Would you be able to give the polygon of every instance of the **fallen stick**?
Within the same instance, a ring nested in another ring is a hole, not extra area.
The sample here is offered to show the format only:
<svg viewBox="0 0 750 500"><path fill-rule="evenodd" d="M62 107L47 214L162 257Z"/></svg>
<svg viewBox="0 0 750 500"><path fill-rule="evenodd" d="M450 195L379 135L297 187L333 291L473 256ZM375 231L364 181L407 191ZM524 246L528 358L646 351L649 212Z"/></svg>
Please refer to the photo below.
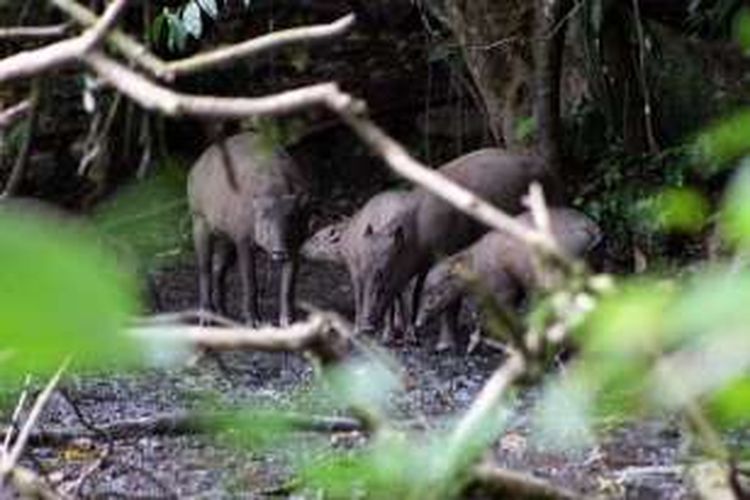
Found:
<svg viewBox="0 0 750 500"><path fill-rule="evenodd" d="M99 426L96 433L89 430L63 429L49 429L32 431L28 437L28 445L35 446L60 447L79 439L130 439L150 435L171 436L203 433L212 431L211 423L233 415L227 412L206 413L183 411L121 421ZM357 419L349 417L304 415L296 413L273 415L281 423L296 431L307 432L334 433L365 431L365 425ZM12 430L6 427L0 431L0 437L5 435Z"/></svg>
<svg viewBox="0 0 750 500"><path fill-rule="evenodd" d="M258 328L238 327L229 328L223 327L176 325L162 325L138 326L128 329L127 334L147 343L156 342L182 344L219 351L224 350L244 350L268 352L308 352L313 354L324 364L339 361L347 357L350 345L349 337L340 331L333 319L323 314L313 314L309 319L295 323L284 329L270 326Z"/></svg>
<svg viewBox="0 0 750 500"><path fill-rule="evenodd" d="M539 500L543 499L570 500L582 497L581 495L569 490L553 485L547 481L522 472L502 468L490 463L483 463L474 468L473 477L469 484L469 488L477 488L498 498L511 498L516 500L527 499L534 499Z"/></svg>

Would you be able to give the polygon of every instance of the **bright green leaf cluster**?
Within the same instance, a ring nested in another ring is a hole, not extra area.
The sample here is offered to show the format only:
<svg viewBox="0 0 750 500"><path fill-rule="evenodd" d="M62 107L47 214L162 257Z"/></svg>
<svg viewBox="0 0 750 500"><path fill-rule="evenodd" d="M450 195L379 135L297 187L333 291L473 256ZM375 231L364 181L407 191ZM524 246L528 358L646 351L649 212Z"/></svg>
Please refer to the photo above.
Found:
<svg viewBox="0 0 750 500"><path fill-rule="evenodd" d="M48 373L56 369L67 356L73 355L75 366L91 368L109 368L133 361L139 353L136 345L124 335L123 330L135 307L133 282L92 235L59 215L50 215L33 204L8 201L0 212L0 300L0 377L16 378L27 372Z"/></svg>
<svg viewBox="0 0 750 500"><path fill-rule="evenodd" d="M709 214L709 208L707 200L694 190L687 188L668 188L656 197L652 206L653 214L658 226L666 230L674 230L688 232L696 232L703 228Z"/></svg>

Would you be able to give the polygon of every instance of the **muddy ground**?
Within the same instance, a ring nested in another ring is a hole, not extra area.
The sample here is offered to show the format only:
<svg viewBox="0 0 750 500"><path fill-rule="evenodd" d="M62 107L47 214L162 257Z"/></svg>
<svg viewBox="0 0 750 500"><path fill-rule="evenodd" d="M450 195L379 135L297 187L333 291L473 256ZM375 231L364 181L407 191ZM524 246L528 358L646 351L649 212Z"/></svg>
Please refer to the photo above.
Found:
<svg viewBox="0 0 750 500"><path fill-rule="evenodd" d="M290 466L299 448L260 450L235 447L201 434L155 435L113 440L104 460L98 460L107 447L104 440L82 440L58 447L34 447L26 464L46 471L49 478L84 496L103 498L267 498L276 494L294 476ZM194 407L211 390L215 407L237 402L284 407L311 386L313 372L307 362L297 356L237 353L224 356L231 373L224 375L210 359L193 368L151 369L133 375L67 380L65 387L83 415L95 426L127 419L154 416ZM613 428L598 445L564 452L533 444L530 433L529 408L536 397L531 389L520 396L507 431L495 448L494 456L500 464L522 470L583 493L594 493L614 498L645 499L689 499L687 489L670 467L678 461L681 439L674 425L663 422L645 422ZM470 354L436 354L430 349L433 339L426 335L419 346L389 348L409 373L410 386L392 401L392 415L400 421L423 428L441 428L468 406L488 376L503 358L500 353L486 349ZM347 275L339 268L303 263L299 283L299 299L351 316L352 310ZM188 258L163 270L156 277L165 310L181 310L193 307L196 302L194 270ZM42 425L44 429L83 428L79 418L61 395L54 396ZM301 434L299 443L308 443L320 453L334 453L361 440L353 435ZM260 261L260 280L265 285L263 306L266 317L275 316L275 284L269 279L266 261ZM236 308L237 283L233 278L230 283L230 308Z"/></svg>

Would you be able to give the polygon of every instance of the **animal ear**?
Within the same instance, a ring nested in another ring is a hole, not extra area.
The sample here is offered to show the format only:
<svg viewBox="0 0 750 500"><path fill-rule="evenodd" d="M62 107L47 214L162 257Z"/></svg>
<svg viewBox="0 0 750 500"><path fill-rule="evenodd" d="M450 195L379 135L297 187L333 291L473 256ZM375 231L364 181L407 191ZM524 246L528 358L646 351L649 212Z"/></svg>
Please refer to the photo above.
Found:
<svg viewBox="0 0 750 500"><path fill-rule="evenodd" d="M364 235L366 236L370 236L372 235L374 231L371 225L369 223L364 230Z"/></svg>

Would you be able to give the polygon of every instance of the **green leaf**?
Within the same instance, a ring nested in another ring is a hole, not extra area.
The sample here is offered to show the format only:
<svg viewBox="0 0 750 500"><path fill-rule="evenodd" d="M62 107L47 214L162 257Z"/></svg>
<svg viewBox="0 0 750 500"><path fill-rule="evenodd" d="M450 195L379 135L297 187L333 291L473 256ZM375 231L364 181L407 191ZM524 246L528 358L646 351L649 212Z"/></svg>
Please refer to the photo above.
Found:
<svg viewBox="0 0 750 500"><path fill-rule="evenodd" d="M366 498L383 499L406 498L452 498L444 492L443 478L436 476L433 464L440 451L419 442L414 436L398 433L382 433L368 449L345 455L337 454L312 463L302 469L300 476L304 485L310 489L325 491L327 498Z"/></svg>
<svg viewBox="0 0 750 500"><path fill-rule="evenodd" d="M201 15L201 11L198 5L195 1L191 1L183 8L181 16L181 20L186 32L197 39L201 36L203 27Z"/></svg>
<svg viewBox="0 0 750 500"><path fill-rule="evenodd" d="M745 160L745 167L740 170L733 180L725 197L724 205L720 214L720 227L722 232L722 236L728 241L732 243L746 248L750 247L750 160Z"/></svg>
<svg viewBox="0 0 750 500"><path fill-rule="evenodd" d="M658 195L652 208L658 226L665 230L673 230L689 232L699 231L704 226L709 213L709 207L706 199L694 190L686 188L669 188Z"/></svg>
<svg viewBox="0 0 750 500"><path fill-rule="evenodd" d="M247 408L233 411L228 411L221 415L215 415L209 420L204 420L204 424L226 436L231 436L231 445L243 447L257 451L265 449L282 447L294 437L295 429L293 423L284 412L269 409Z"/></svg>
<svg viewBox="0 0 750 500"><path fill-rule="evenodd" d="M665 313L672 302L675 290L671 283L649 280L633 282L623 286L615 292L606 296L589 316L578 336L588 354L595 358L610 357L619 359L631 356L642 356L655 351L665 340Z"/></svg>
<svg viewBox="0 0 750 500"><path fill-rule="evenodd" d="M730 427L747 426L750 422L750 378L741 378L715 392L706 402L707 411L711 421L725 427Z"/></svg>
<svg viewBox="0 0 750 500"><path fill-rule="evenodd" d="M736 17L735 22L735 36L741 47L746 53L750 53L750 9L746 8L742 8Z"/></svg>
<svg viewBox="0 0 750 500"><path fill-rule="evenodd" d="M134 285L117 266L114 260L88 232L59 216L51 216L35 205L8 200L0 211L0 291L0 377L16 377L25 372L48 373L56 369L65 357L72 354L79 367L109 368L133 361L138 353L137 345L123 333L124 326L135 310Z"/></svg>
<svg viewBox="0 0 750 500"><path fill-rule="evenodd" d="M149 32L149 36L152 44L157 46L160 44L165 32L167 28L167 19L163 12L155 18L151 25L151 28Z"/></svg>
<svg viewBox="0 0 750 500"><path fill-rule="evenodd" d="M169 50L176 52L184 51L188 34L180 18L171 12L166 12L165 15L167 20L168 32L168 36L167 41Z"/></svg>
<svg viewBox="0 0 750 500"><path fill-rule="evenodd" d="M199 5L206 14L213 19L217 18L219 13L217 4L215 0L197 0Z"/></svg>
<svg viewBox="0 0 750 500"><path fill-rule="evenodd" d="M721 164L737 160L750 152L750 109L745 109L722 121L710 128L699 139L698 145L700 149L707 157L716 161Z"/></svg>

